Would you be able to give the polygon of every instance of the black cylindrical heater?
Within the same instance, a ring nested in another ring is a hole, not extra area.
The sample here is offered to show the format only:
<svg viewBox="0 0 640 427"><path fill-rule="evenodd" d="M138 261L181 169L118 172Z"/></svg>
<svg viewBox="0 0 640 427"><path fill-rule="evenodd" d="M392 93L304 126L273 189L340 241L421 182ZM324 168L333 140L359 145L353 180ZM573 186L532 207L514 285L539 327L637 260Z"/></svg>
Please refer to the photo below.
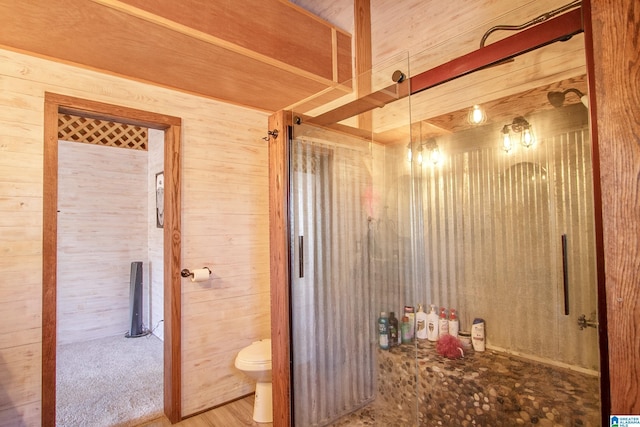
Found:
<svg viewBox="0 0 640 427"><path fill-rule="evenodd" d="M142 262L131 262L130 285L130 330L124 335L128 338L132 338L144 336L148 334L148 332L144 330L142 318L143 312L143 288L142 279L143 275Z"/></svg>

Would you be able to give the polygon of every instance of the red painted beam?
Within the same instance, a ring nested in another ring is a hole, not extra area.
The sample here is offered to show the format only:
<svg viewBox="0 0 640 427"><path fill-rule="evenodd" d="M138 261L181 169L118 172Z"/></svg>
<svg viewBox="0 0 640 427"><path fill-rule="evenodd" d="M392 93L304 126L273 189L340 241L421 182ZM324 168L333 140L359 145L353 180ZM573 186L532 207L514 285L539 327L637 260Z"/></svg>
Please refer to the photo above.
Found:
<svg viewBox="0 0 640 427"><path fill-rule="evenodd" d="M410 78L410 92L414 94L486 67L528 52L560 40L570 37L583 31L582 9L578 8L522 31L441 65L414 76Z"/></svg>

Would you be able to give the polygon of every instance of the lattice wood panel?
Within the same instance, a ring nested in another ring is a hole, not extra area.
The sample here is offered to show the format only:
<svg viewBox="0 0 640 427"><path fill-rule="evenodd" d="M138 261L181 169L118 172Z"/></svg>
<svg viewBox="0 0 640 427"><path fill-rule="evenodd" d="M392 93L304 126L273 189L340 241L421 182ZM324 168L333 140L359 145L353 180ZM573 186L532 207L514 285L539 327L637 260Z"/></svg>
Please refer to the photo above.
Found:
<svg viewBox="0 0 640 427"><path fill-rule="evenodd" d="M114 122L76 116L65 114L58 114L58 139L69 141L80 142L108 146L146 151L148 144L148 129L143 127L135 126Z"/></svg>

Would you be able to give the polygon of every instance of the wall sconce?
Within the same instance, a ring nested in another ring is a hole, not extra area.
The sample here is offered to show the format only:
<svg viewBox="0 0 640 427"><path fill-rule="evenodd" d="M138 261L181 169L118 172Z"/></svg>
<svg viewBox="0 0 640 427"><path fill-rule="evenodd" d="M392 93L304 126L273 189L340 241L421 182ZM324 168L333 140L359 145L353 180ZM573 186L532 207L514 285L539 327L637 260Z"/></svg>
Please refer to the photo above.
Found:
<svg viewBox="0 0 640 427"><path fill-rule="evenodd" d="M442 159L442 155L436 142L435 138L431 138L425 142L419 143L417 149L416 148L417 153L416 160L419 165L422 165L424 158L424 151L426 150L428 154L428 157L432 164L435 165L439 164ZM411 162L413 158L411 143L406 147L408 148L407 157L409 162Z"/></svg>
<svg viewBox="0 0 640 427"><path fill-rule="evenodd" d="M482 124L486 122L487 118L486 112L479 105L475 105L469 110L467 118L469 124L473 125L477 125Z"/></svg>
<svg viewBox="0 0 640 427"><path fill-rule="evenodd" d="M508 153L514 148L512 133L520 133L520 144L528 148L535 144L535 138L532 127L525 118L520 116L513 119L512 123L504 125L501 131L502 145L503 150Z"/></svg>
<svg viewBox="0 0 640 427"><path fill-rule="evenodd" d="M547 97L550 104L557 108L562 107L566 97L567 93L573 93L577 95L584 106L587 108L589 107L589 101L587 96L580 91L574 88L570 88L562 92L558 92L554 91L548 93Z"/></svg>

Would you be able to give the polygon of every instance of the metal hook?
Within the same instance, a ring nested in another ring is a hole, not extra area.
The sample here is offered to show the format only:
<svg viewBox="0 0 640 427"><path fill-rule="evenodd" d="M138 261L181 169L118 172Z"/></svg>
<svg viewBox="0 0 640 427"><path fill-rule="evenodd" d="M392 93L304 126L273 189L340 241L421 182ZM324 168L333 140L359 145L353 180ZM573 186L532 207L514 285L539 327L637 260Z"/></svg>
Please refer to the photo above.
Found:
<svg viewBox="0 0 640 427"><path fill-rule="evenodd" d="M272 135L274 139L277 139L279 132L277 129L273 129L275 130L269 131L267 132L268 136L261 138L267 142Z"/></svg>

